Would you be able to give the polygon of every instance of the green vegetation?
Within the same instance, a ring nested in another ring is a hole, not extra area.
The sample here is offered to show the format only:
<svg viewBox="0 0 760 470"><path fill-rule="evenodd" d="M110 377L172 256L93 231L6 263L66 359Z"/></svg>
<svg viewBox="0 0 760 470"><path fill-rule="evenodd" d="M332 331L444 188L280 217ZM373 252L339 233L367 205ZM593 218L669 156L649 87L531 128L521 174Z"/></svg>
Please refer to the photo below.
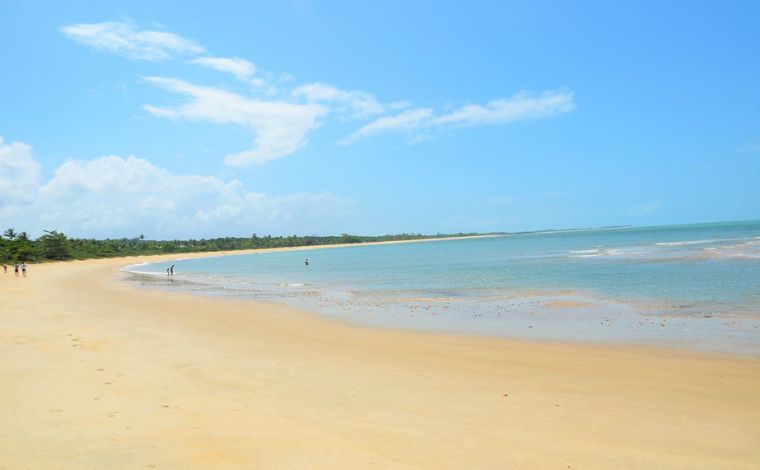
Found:
<svg viewBox="0 0 760 470"><path fill-rule="evenodd" d="M101 240L91 239L70 239L64 234L55 230L45 231L44 235L35 240L30 239L25 232L17 232L12 228L8 228L0 238L0 262L9 263L27 261L63 260L174 253L224 251L228 251L261 248L296 247L303 246L374 242L475 235L461 233L452 235L436 234L438 235L404 234L377 236L360 236L345 234L338 236L258 236L254 233L250 238L230 237L195 240L145 240L143 235L134 238L110 239Z"/></svg>

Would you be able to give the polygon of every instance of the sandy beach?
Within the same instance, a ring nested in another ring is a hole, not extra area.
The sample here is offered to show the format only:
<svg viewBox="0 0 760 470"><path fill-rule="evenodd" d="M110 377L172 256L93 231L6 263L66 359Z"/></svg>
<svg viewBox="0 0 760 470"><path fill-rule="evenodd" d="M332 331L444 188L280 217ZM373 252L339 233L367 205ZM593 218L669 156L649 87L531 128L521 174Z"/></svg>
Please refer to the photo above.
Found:
<svg viewBox="0 0 760 470"><path fill-rule="evenodd" d="M27 279L6 274L0 280L0 468L518 468L587 469L591 468L748 469L760 466L760 358L705 354L653 348L503 340L440 334L369 329L337 322L279 305L140 289L121 280L120 266L163 259L159 256L32 265Z"/></svg>

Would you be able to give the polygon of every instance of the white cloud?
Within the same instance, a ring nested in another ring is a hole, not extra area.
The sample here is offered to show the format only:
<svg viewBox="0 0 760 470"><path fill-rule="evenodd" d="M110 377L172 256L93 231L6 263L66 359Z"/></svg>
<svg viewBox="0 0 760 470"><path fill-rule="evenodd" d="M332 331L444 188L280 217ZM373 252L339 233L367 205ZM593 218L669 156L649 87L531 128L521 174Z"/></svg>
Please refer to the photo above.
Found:
<svg viewBox="0 0 760 470"><path fill-rule="evenodd" d="M431 120L430 125L451 124L471 125L482 124L506 123L515 121L545 118L572 111L574 107L573 97L572 93L564 92L545 91L540 95L535 97L523 92L519 93L508 99L494 100L484 105L470 105L464 106L454 111Z"/></svg>
<svg viewBox="0 0 760 470"><path fill-rule="evenodd" d="M250 99L219 88L199 86L183 80L149 76L146 81L172 92L190 96L190 101L177 107L143 106L152 115L163 118L202 120L222 124L233 123L255 131L255 148L225 155L225 162L232 166L260 164L292 154L305 145L308 132L317 127L319 118L331 112L357 119L376 118L340 141L340 145L348 145L364 138L385 132L406 132L413 142L430 138L437 129L455 127L505 123L551 117L572 111L575 106L572 92L546 91L537 95L521 92L509 98L493 100L485 104L470 104L446 113L437 113L429 108L411 108L410 102L380 103L373 94L357 90L342 90L326 83L314 82L291 89L285 100ZM62 33L84 45L141 60L159 60L186 53L200 54L205 51L199 44L172 33L136 30L127 22L106 22L102 23L68 25L61 28ZM280 93L270 73L257 74L256 66L246 59L235 57L202 56L191 59L189 63L227 73L257 88L257 94L271 97ZM284 83L293 79L288 74L282 74L279 81Z"/></svg>
<svg viewBox="0 0 760 470"><path fill-rule="evenodd" d="M495 124L534 119L545 118L572 111L574 107L573 97L572 93L547 91L535 97L523 92L519 93L508 99L494 100L484 105L469 105L461 107L452 112L435 117L432 110L426 108L410 110L395 116L381 117L369 123L339 142L344 145L353 143L363 138L388 131L405 131L409 133L419 130L430 130L444 126L461 125Z"/></svg>
<svg viewBox="0 0 760 470"><path fill-rule="evenodd" d="M418 128L433 115L432 109L425 108L413 109L394 116L388 116L379 118L364 126L352 134L338 142L343 145L347 145L355 142L360 139L384 132L391 131L411 131Z"/></svg>
<svg viewBox="0 0 760 470"><path fill-rule="evenodd" d="M297 104L275 101L252 100L218 88L197 86L181 80L159 77L146 77L146 81L175 93L187 95L193 98L185 104L174 108L164 108L146 105L145 109L157 117L180 119L202 120L223 124L230 123L250 128L256 132L255 142L256 148L225 156L225 162L232 166L242 166L252 164L261 164L293 153L305 144L307 133L318 125L317 119L326 113L328 109L316 104Z"/></svg>
<svg viewBox="0 0 760 470"><path fill-rule="evenodd" d="M260 86L264 84L263 80L253 78L256 72L255 65L247 60L235 57L230 58L224 57L201 57L190 61L191 64L199 65L205 67L211 68L218 71L231 74L238 79L253 84L251 85Z"/></svg>
<svg viewBox="0 0 760 470"><path fill-rule="evenodd" d="M66 36L84 45L100 50L124 56L131 59L138 60L156 61L168 59L174 55L193 53L202 53L205 48L192 41L172 33L144 30L135 30L132 25L126 22L105 22L101 23L79 24L65 26L60 29Z"/></svg>
<svg viewBox="0 0 760 470"><path fill-rule="evenodd" d="M0 196L0 217L6 219L15 215L23 209L23 205L30 203L34 200L36 189L39 183L40 167L33 157L31 147L25 143L15 142L8 144L4 143L4 139L0 136Z"/></svg>
<svg viewBox="0 0 760 470"><path fill-rule="evenodd" d="M3 178L0 183L16 180L25 182L19 191L8 192L0 207L1 218L17 228L38 235L44 229L58 229L75 236L122 237L144 233L149 237L164 238L207 237L261 233L323 233L334 228L351 209L350 202L330 193L302 193L282 195L271 195L247 190L240 180L225 181L212 176L188 175L174 175L141 158L109 156L87 161L69 161L60 166L44 185L39 182L37 165L32 156L30 146L15 143L10 145L0 145L0 162Z"/></svg>
<svg viewBox="0 0 760 470"><path fill-rule="evenodd" d="M292 92L293 96L303 98L310 102L332 102L337 103L339 112L350 113L355 117L366 117L384 113L389 107L378 102L374 95L360 91L346 91L338 89L330 85L322 83L312 83L297 88Z"/></svg>

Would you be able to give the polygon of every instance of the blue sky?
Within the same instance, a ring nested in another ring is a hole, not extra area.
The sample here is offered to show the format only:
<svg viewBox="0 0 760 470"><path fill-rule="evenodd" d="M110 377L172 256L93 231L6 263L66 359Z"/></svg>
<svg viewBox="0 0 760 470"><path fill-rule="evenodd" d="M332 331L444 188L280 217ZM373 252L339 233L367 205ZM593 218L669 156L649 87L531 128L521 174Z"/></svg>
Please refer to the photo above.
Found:
<svg viewBox="0 0 760 470"><path fill-rule="evenodd" d="M75 236L118 237L145 234L148 238L246 236L252 233L301 234L504 231L614 225L648 225L760 218L760 4L756 2L534 2L302 2L216 2L191 6L177 2L4 2L0 16L0 225L39 235L43 229L58 229Z"/></svg>

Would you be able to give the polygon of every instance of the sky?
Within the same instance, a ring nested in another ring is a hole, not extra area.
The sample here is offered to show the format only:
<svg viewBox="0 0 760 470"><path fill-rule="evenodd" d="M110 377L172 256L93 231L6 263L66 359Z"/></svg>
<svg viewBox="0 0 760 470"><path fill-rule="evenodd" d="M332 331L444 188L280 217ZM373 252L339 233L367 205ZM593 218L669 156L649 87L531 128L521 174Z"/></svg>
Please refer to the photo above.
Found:
<svg viewBox="0 0 760 470"><path fill-rule="evenodd" d="M3 1L0 6L0 226L37 236L54 229L76 237L208 238L217 236L436 233L514 231L619 225L653 225L756 219L760 216L760 2L458 1L390 1L172 2Z"/></svg>

